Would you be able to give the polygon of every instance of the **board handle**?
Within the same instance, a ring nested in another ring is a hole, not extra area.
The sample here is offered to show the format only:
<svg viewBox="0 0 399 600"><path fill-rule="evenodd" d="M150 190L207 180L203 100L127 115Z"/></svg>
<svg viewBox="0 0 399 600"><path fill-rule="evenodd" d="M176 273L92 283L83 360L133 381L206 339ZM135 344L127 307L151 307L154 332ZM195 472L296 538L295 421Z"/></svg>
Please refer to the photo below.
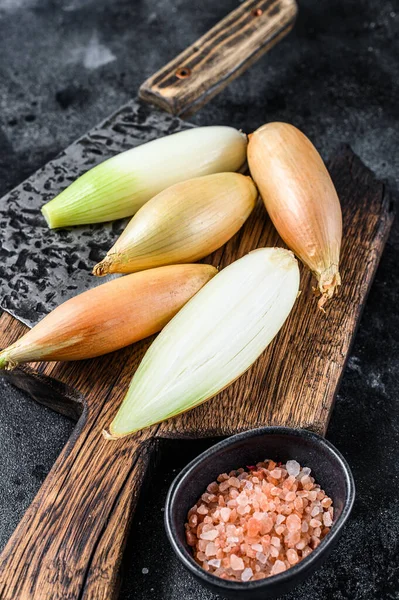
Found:
<svg viewBox="0 0 399 600"><path fill-rule="evenodd" d="M292 29L297 13L297 5L295 0L246 0L208 32L141 85L138 95L141 99L175 115L186 117L194 113L249 67L271 48Z"/></svg>
<svg viewBox="0 0 399 600"><path fill-rule="evenodd" d="M140 434L116 441L105 441L100 428L109 425L109 411L102 406L78 404L75 391L70 403L84 408L75 430L0 556L0 599L5 600L63 600L67 598L83 600L112 600L117 597L119 589L118 571L144 474L154 445L152 441L153 430L147 429ZM35 377L16 371L7 377L17 386L26 390L39 402L54 407L58 393L51 378L47 378L47 391L45 377ZM65 400L65 390L60 390L61 395Z"/></svg>

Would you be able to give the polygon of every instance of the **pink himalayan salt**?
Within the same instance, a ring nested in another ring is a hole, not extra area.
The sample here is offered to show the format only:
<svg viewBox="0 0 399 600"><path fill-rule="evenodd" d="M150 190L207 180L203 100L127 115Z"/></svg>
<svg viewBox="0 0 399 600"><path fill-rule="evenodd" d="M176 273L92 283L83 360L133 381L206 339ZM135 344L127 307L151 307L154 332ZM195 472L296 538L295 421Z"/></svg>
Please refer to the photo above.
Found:
<svg viewBox="0 0 399 600"><path fill-rule="evenodd" d="M195 558L204 569L222 578L244 582L256 580L280 573L303 559L319 545L322 538L329 533L333 514L332 502L310 476L310 468L301 469L299 463L282 465L271 461L263 461L245 471L241 469L220 475L215 482L209 484L206 491L188 513L188 521L185 526L187 541L193 549Z"/></svg>
<svg viewBox="0 0 399 600"><path fill-rule="evenodd" d="M321 502L322 507L325 508L329 508L331 506L332 502L331 498L325 497Z"/></svg>
<svg viewBox="0 0 399 600"><path fill-rule="evenodd" d="M220 511L220 515L221 517L224 522L228 522L231 514L231 509L227 507L223 507Z"/></svg>
<svg viewBox="0 0 399 600"><path fill-rule="evenodd" d="M294 532L300 530L301 528L302 523L300 518L295 514L291 514L286 518L286 523L287 527L290 532Z"/></svg>
<svg viewBox="0 0 399 600"><path fill-rule="evenodd" d="M275 479L280 479L282 475L282 473L281 469L275 469L271 471L270 472L270 476Z"/></svg>
<svg viewBox="0 0 399 600"><path fill-rule="evenodd" d="M271 575L276 575L285 571L286 570L286 566L284 562L280 560L276 560L273 566L271 571Z"/></svg>
<svg viewBox="0 0 399 600"><path fill-rule="evenodd" d="M210 531L202 532L200 536L200 539L206 540L210 540L212 541L216 539L217 536L218 538L218 531L215 529L211 529Z"/></svg>
<svg viewBox="0 0 399 600"><path fill-rule="evenodd" d="M286 553L288 562L292 565L296 564L298 561L299 560L297 552L293 549L288 549Z"/></svg>
<svg viewBox="0 0 399 600"><path fill-rule="evenodd" d="M214 543L213 542L209 542L206 546L205 549L205 553L207 557L214 556L217 554L217 549Z"/></svg>
<svg viewBox="0 0 399 600"><path fill-rule="evenodd" d="M221 564L221 560L219 559L212 559L208 561L208 565L212 567L219 568Z"/></svg>
<svg viewBox="0 0 399 600"><path fill-rule="evenodd" d="M245 565L244 566L244 562L241 558L234 554L231 554L230 559L230 565L233 570L243 570Z"/></svg>
<svg viewBox="0 0 399 600"><path fill-rule="evenodd" d="M241 575L241 579L243 582L247 582L248 581L252 578L253 574L253 572L251 568L245 568L242 574Z"/></svg>
<svg viewBox="0 0 399 600"><path fill-rule="evenodd" d="M296 493L292 491L293 492L288 492L285 497L285 501L287 502L291 502L295 501L296 497Z"/></svg>
<svg viewBox="0 0 399 600"><path fill-rule="evenodd" d="M310 527L315 528L319 527L320 525L320 521L318 519L312 518L309 523Z"/></svg>

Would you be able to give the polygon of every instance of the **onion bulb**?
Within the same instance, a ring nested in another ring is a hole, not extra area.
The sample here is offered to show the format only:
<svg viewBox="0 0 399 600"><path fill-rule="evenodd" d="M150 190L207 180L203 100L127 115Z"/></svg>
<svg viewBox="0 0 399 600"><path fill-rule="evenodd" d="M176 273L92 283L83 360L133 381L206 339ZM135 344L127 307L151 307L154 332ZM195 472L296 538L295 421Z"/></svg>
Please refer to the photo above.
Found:
<svg viewBox="0 0 399 600"><path fill-rule="evenodd" d="M297 261L291 252L282 248L262 248L254 251L226 267L199 291L168 324L151 345L134 375L126 396L117 414L105 435L108 439L120 438L195 407L215 395L234 381L251 366L277 334L291 311L298 293L299 273Z"/></svg>
<svg viewBox="0 0 399 600"><path fill-rule="evenodd" d="M55 198L43 206L42 212L50 228L55 228L108 221L133 215L146 202L164 189L180 181L213 173L239 170L246 161L246 136L234 128L225 126L209 126L193 128L151 141L114 156L93 168L81 176Z"/></svg>
<svg viewBox="0 0 399 600"><path fill-rule="evenodd" d="M226 243L241 227L255 206L257 195L256 188L250 177L235 173L219 173L189 180L174 185L160 193L144 205L132 219L120 237L108 253L104 260L94 267L93 274L100 276L110 273L128 273L167 264L190 262L194 262L206 256Z"/></svg>
<svg viewBox="0 0 399 600"><path fill-rule="evenodd" d="M263 125L251 135L248 147L248 161L251 174L258 188L269 215L280 236L288 246L312 272L318 281L319 304L320 309L330 299L341 282L339 267L340 252L342 233L342 217L339 199L329 174L319 154L308 138L301 131L289 124L276 122Z"/></svg>
<svg viewBox="0 0 399 600"><path fill-rule="evenodd" d="M0 353L0 368L11 369L21 363L39 361L69 361L94 357L119 349L159 331L196 292L218 272L212 265L188 264L162 267L115 279L83 293L63 303L46 316L20 339Z"/></svg>

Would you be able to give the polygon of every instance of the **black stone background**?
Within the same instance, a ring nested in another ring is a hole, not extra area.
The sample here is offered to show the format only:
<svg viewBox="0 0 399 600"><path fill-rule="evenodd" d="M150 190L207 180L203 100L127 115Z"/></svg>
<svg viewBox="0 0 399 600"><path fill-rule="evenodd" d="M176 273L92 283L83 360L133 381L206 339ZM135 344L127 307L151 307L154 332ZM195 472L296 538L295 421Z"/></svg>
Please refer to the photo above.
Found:
<svg viewBox="0 0 399 600"><path fill-rule="evenodd" d="M134 95L141 82L236 6L236 0L0 0L0 194L8 191L97 122ZM340 142L349 142L367 165L397 190L399 165L398 137L399 67L399 4L397 0L300 0L300 13L294 33L192 119L199 124L231 124L249 131L268 120L289 120L306 132L326 158ZM399 226L396 221L380 265L341 386L327 436L344 453L353 468L358 494L352 517L340 543L329 562L307 582L285 598L292 600L378 600L399 599L399 408L398 393L399 347L398 274ZM150 471L151 484L140 501L124 562L121 600L161 599L210 600L216 597L199 587L176 561L164 535L162 507L167 489L177 471L211 442L174 441L160 446L157 466ZM0 546L5 544L74 427L70 421L42 407L0 379Z"/></svg>

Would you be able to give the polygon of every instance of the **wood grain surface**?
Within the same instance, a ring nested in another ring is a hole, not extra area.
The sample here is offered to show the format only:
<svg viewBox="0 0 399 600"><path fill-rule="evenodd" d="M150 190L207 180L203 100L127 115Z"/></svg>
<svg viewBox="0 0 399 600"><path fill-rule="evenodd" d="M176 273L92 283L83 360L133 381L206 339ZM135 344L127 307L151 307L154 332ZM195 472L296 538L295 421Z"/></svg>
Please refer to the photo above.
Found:
<svg viewBox="0 0 399 600"><path fill-rule="evenodd" d="M247 373L218 396L192 411L120 441L105 441L100 433L116 412L133 373L151 342L151 338L118 352L96 359L74 363L40 364L17 369L5 375L16 385L27 391L38 401L72 417L80 416L76 429L0 557L0 599L24 600L111 599L117 596L117 573L137 497L154 438L175 436L186 437L226 435L261 425L283 425L298 426L325 433L333 403L369 288L374 276L393 218L391 202L384 185L376 180L349 148L344 147L331 159L330 170L343 206L344 232L341 269L343 284L338 296L329 304L325 315L317 309L310 274L302 269L301 294L288 320L274 341ZM256 247L282 245L260 201L253 214L239 233L225 246L205 261L223 267ZM0 321L0 345L4 347L17 339L26 328L4 313Z"/></svg>
<svg viewBox="0 0 399 600"><path fill-rule="evenodd" d="M257 60L292 29L297 13L297 6L295 0L246 0L235 10L208 32L141 85L139 93L140 98L176 115L186 117L196 111Z"/></svg>

